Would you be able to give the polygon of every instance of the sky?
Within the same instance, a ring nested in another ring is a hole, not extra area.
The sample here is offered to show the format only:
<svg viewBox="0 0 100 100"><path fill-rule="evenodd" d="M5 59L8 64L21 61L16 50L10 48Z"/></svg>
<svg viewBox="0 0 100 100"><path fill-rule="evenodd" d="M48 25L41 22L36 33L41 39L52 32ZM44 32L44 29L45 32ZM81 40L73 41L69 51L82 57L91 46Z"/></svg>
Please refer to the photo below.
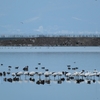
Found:
<svg viewBox="0 0 100 100"><path fill-rule="evenodd" d="M100 0L41 0L43 1L39 0L0 0L0 35L11 35L13 34L18 35L25 34L29 35L44 34L100 34L100 27L99 29L100 23L100 19L99 21L100 15Z"/></svg>

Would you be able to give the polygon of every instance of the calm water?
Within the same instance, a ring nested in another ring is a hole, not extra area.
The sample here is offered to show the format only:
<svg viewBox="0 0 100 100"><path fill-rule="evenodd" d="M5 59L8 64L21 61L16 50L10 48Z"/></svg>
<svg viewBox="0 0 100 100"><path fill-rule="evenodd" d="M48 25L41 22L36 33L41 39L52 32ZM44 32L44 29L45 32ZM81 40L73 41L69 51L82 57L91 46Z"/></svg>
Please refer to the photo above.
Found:
<svg viewBox="0 0 100 100"><path fill-rule="evenodd" d="M13 52L14 53L10 52L0 52L0 63L3 63L3 67L2 65L0 69L1 71L5 71L8 70L8 65L12 66L11 72L15 72L16 70L13 68L17 66L21 67L16 71L22 71L22 68L28 65L29 67L29 71L35 70L35 67L39 67L38 71L44 71L40 68L43 67L43 66L49 69L49 71L61 71L66 70L67 72L67 65L69 65L69 64L73 67L79 67L78 71L80 71L83 69L87 70L92 71L95 69L99 70L100 72L100 53L98 52L88 53L90 52L76 52L78 53L72 52L62 52L58 53L50 52L49 53L47 52L41 53L43 52L35 53L30 52L32 53L17 52L19 53ZM73 82L69 83L65 82L61 84L51 83L49 86L48 84L42 85L37 85L34 83L26 82L28 83L22 82L24 83L6 83L2 81L2 77L0 77L1 78L0 85L0 99L3 100L9 99L10 100L32 100L41 100L39 99L50 100L63 100L100 100L100 95L99 97L100 91L100 84L97 83L89 85L89 84L84 83L80 84L76 84ZM41 65L37 65L40 61ZM8 77L10 77L9 75Z"/></svg>

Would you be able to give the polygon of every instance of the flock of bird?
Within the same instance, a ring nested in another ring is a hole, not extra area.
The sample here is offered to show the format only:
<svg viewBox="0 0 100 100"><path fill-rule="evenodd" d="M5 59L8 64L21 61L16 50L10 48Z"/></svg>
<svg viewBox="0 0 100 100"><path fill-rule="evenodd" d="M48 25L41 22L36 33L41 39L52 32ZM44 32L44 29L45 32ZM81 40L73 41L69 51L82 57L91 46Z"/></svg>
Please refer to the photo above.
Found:
<svg viewBox="0 0 100 100"><path fill-rule="evenodd" d="M0 73L1 80L2 78L4 82L11 82L9 83L18 82L24 82L22 81L29 82L34 82L39 85L42 84L42 85L46 84L50 84L51 82L55 82L59 84L63 83L64 81L69 82L74 82L78 84L85 82L88 84L95 83L98 81L99 83L100 81L100 72L95 69L92 72L83 70L79 71L77 71L78 67L71 68L71 65L67 65L67 71L54 72L50 72L49 69L44 68L46 67L42 67L40 68L44 70L44 72L39 72L38 69L40 67L35 67L35 71L29 71L29 66L25 66L22 70L23 71L18 71L18 72L16 71L20 68L19 67L15 67L16 72L11 72L11 70L12 66L8 66L8 70L6 73L5 71L1 72ZM41 65L41 63L38 63L38 65ZM3 67L3 64L0 65ZM71 72L72 71L74 72ZM38 79L35 79L36 78Z"/></svg>

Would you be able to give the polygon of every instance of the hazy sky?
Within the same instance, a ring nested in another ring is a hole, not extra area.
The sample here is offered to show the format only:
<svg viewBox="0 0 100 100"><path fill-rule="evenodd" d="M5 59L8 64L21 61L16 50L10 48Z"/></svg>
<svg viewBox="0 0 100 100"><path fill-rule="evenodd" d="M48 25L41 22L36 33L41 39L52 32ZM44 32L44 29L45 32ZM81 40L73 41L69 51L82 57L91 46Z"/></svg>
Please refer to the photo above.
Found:
<svg viewBox="0 0 100 100"><path fill-rule="evenodd" d="M100 27L99 29L100 23L100 0L0 0L0 34L41 34L67 34L76 33L74 34L83 33L95 33L95 34L100 32Z"/></svg>

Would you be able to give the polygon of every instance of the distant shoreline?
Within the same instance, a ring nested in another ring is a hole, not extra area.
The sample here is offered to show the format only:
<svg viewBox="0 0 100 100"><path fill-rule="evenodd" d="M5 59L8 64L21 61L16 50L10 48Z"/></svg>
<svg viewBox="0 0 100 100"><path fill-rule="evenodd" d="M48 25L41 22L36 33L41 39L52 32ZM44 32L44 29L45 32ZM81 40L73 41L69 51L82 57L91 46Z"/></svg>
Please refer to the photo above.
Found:
<svg viewBox="0 0 100 100"><path fill-rule="evenodd" d="M31 47L24 46L26 47L22 47L18 46L20 47L16 46L18 47L14 46L16 47L12 46L7 46L9 47L5 46L7 47L3 46L0 46L0 52L59 52L57 53L64 52L100 52L100 47L93 46L83 47L72 47L74 46L70 47L71 46L67 47L51 47L47 46L43 47L44 46L38 46L33 47L29 46Z"/></svg>
<svg viewBox="0 0 100 100"><path fill-rule="evenodd" d="M33 46L31 47L38 46L55 46L59 47L59 46L63 47L61 46L67 46L65 47L70 46L100 46L100 37L67 37L61 36L63 37L26 37L20 38L22 37L18 38L19 37L15 38L0 38L0 46Z"/></svg>

